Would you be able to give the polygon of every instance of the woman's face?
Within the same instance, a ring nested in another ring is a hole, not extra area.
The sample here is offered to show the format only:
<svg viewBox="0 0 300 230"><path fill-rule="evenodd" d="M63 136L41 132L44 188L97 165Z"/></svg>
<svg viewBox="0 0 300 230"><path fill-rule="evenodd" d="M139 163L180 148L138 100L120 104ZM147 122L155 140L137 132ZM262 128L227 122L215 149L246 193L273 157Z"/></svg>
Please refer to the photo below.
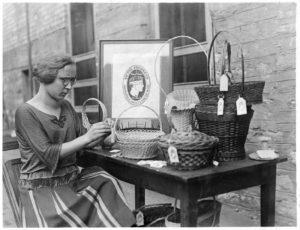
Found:
<svg viewBox="0 0 300 230"><path fill-rule="evenodd" d="M65 97L70 91L75 82L76 78L76 67L73 63L72 65L67 65L63 68L59 70L56 78L53 82L53 83L45 85L46 90L47 90L50 97L56 100L61 100L65 98Z"/></svg>

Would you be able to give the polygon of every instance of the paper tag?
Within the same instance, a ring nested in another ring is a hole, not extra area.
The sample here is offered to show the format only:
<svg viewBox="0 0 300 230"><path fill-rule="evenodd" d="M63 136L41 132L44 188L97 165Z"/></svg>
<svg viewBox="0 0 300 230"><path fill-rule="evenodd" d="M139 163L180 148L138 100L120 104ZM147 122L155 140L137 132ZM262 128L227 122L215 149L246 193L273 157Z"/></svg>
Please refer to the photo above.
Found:
<svg viewBox="0 0 300 230"><path fill-rule="evenodd" d="M214 160L213 163L214 166L218 166L219 164L219 162Z"/></svg>
<svg viewBox="0 0 300 230"><path fill-rule="evenodd" d="M218 101L218 104L217 115L223 115L224 109L224 101L222 97L220 97Z"/></svg>
<svg viewBox="0 0 300 230"><path fill-rule="evenodd" d="M169 146L168 151L169 158L171 163L179 163L179 157L178 159L177 149L173 146Z"/></svg>
<svg viewBox="0 0 300 230"><path fill-rule="evenodd" d="M143 226L144 224L144 216L142 212L140 210L136 215L136 225L139 226Z"/></svg>
<svg viewBox="0 0 300 230"><path fill-rule="evenodd" d="M228 78L224 73L220 78L220 91L228 91Z"/></svg>
<svg viewBox="0 0 300 230"><path fill-rule="evenodd" d="M243 115L247 114L247 110L246 101L244 98L240 97L239 97L236 102L237 111L237 115Z"/></svg>

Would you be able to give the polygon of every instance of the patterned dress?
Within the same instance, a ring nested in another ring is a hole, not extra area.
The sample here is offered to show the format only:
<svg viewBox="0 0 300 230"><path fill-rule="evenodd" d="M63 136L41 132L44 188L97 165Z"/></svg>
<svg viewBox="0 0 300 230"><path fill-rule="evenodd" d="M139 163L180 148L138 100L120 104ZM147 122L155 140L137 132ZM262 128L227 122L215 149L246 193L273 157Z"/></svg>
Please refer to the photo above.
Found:
<svg viewBox="0 0 300 230"><path fill-rule="evenodd" d="M59 155L63 143L70 141L83 134L84 131L77 115L70 103L64 100L61 105L62 109L59 119L54 116L45 113L26 103L20 106L16 112L15 121L17 138L19 143L22 163L19 183L19 187L22 205L22 218L24 227L130 227L135 223L135 219L130 209L129 209L118 180L99 167L92 167L82 169L76 165L76 152L60 160Z"/></svg>

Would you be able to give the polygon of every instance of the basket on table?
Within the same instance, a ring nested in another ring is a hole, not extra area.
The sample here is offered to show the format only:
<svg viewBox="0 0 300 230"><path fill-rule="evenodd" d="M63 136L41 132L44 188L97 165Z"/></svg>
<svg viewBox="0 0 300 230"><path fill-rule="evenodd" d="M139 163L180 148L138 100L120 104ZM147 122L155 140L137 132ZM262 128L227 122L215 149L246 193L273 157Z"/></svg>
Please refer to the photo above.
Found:
<svg viewBox="0 0 300 230"><path fill-rule="evenodd" d="M163 47L171 41L181 38L186 38L191 40L195 42L201 48L206 56L206 51L197 40L189 36L181 35L171 38L164 43L157 52L154 64L154 72L157 83L162 91L166 97L165 106L165 112L167 115L169 123L173 127L178 131L185 131L193 124L194 110L195 106L199 101L198 97L194 90L190 89L183 89L175 90L167 95L157 78L156 73L156 64L158 56Z"/></svg>
<svg viewBox="0 0 300 230"><path fill-rule="evenodd" d="M186 132L180 132L173 130L171 133L160 137L159 141L159 145L164 155L168 165L173 168L179 170L193 170L205 167L211 164L214 157L214 148L218 142L218 138L206 134L195 130ZM170 146L176 148L179 163L174 161L170 158Z"/></svg>
<svg viewBox="0 0 300 230"><path fill-rule="evenodd" d="M249 81L245 82L244 57L242 48L239 42L239 46L241 53L242 80L242 82L238 82L234 83L228 85L228 92L220 92L220 86L216 82L216 76L215 71L213 76L214 84L211 83L210 72L210 59L213 46L216 39L221 33L228 33L235 37L234 35L227 31L219 31L214 37L210 45L207 61L207 75L208 85L204 85L198 86L194 88L202 104L211 105L216 105L218 102L220 94L224 99L225 105L230 104L235 104L237 99L241 96L246 100L248 106L257 103L261 103L263 100L263 90L265 85L265 81ZM226 73L227 76L232 75L230 67L230 62L231 52L230 43L227 43L228 61L228 70Z"/></svg>
<svg viewBox="0 0 300 230"><path fill-rule="evenodd" d="M219 138L219 141L216 150L217 154L217 159L220 161L231 161L243 159L245 158L245 148L244 146L246 141L251 120L254 112L251 107L252 106L247 106L247 115L237 115L236 109L234 105L224 107L224 113L221 117L217 115L217 106L211 105L205 105L197 104L195 112L196 118L198 122L198 130L207 134L215 136Z"/></svg>
<svg viewBox="0 0 300 230"><path fill-rule="evenodd" d="M119 117L116 120L114 126L114 132L116 137L116 141L118 144L121 151L122 157L133 159L149 159L154 158L158 155L157 150L157 142L160 136L166 134L162 130L162 123L160 118L158 114L151 108L147 106L143 105L138 105L129 107L120 113ZM138 107L143 107L148 109L152 111L156 115L159 120L160 125L160 129L148 128L140 128L136 127L132 128L120 128L119 121L122 115L127 111L133 108L137 108Z"/></svg>
<svg viewBox="0 0 300 230"><path fill-rule="evenodd" d="M165 104L165 110L167 113L168 117L170 117L170 120L172 124L177 131L187 131L189 127L193 124L193 117L195 109L195 105L200 102L194 90L183 89L181 90L176 90L167 95L166 101Z"/></svg>

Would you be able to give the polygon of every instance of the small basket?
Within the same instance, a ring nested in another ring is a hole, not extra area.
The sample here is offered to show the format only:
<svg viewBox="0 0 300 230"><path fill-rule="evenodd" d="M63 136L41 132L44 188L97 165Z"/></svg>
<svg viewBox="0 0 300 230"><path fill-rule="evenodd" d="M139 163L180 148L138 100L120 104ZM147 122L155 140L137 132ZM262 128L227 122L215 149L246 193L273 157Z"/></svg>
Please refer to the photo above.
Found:
<svg viewBox="0 0 300 230"><path fill-rule="evenodd" d="M166 134L162 130L162 123L160 118L158 114L151 108L147 106L143 105L138 105L136 106L132 106L124 110L119 116L116 120L114 126L114 131L116 138L116 140L120 148L122 156L126 158L135 159L149 159L153 158L157 156L157 143L159 136ZM142 107L146 108L150 110L158 117L160 124L160 129L133 128L120 129L118 122L122 114L130 109L135 107Z"/></svg>
<svg viewBox="0 0 300 230"><path fill-rule="evenodd" d="M171 203L168 203L164 204L157 204L145 205L133 211L133 213L136 217L137 228L138 227L164 227L164 221L165 217L174 212L174 208Z"/></svg>
<svg viewBox="0 0 300 230"><path fill-rule="evenodd" d="M205 199L207 200L202 200L198 201L198 212L197 223L197 227L219 227L221 209L222 205L219 201L215 200L211 200ZM180 211L176 211L168 215L165 219L165 226L168 227L180 227L181 224L180 219Z"/></svg>
<svg viewBox="0 0 300 230"><path fill-rule="evenodd" d="M213 136L209 136L203 133L198 132L201 136L192 140L187 139L182 141L178 140L171 139L166 142L167 136L162 136L158 142L161 149L166 160L168 165L173 168L179 170L194 170L205 167L211 164L214 157L214 148L218 142L218 138ZM168 151L169 146L173 146L177 149L177 153L179 162L171 162ZM186 132L179 132L185 134L189 134ZM197 132L196 130L192 132ZM203 140L201 143L201 139Z"/></svg>
<svg viewBox="0 0 300 230"><path fill-rule="evenodd" d="M174 91L167 96L165 104L165 110L167 114L170 118L171 123L177 131L186 131L189 129L193 122L193 116L195 109L194 109L196 104L199 103L199 100L196 93L192 90L189 90L186 89L182 90L178 90Z"/></svg>
<svg viewBox="0 0 300 230"><path fill-rule="evenodd" d="M101 107L102 113L102 121L106 119L107 117L107 111L105 105L99 100L95 98L90 98L86 100L85 100L82 106L82 118L83 126L88 130L90 129L91 125L87 116L86 111L86 104L91 101L97 102L100 107Z"/></svg>
<svg viewBox="0 0 300 230"><path fill-rule="evenodd" d="M210 45L207 61L207 77L209 84L205 85L198 86L194 88L200 100L200 104L213 105L217 105L218 101L220 95L224 96L224 101L225 105L230 104L235 104L236 100L241 96L246 100L248 106L257 103L261 103L263 100L263 90L265 85L265 81L253 81L245 82L244 57L242 48L239 42L239 46L241 51L242 80L242 82L234 83L228 86L228 92L220 92L219 85L216 84L216 77L214 71L214 84L211 84L210 75L210 58L214 42L218 36L220 34L225 32L230 34L236 38L234 35L227 31L219 31L214 37ZM228 55L229 62L228 65L229 69L228 71L231 75L230 64L230 55ZM228 50L228 54L232 52Z"/></svg>
<svg viewBox="0 0 300 230"><path fill-rule="evenodd" d="M221 117L217 115L217 106L204 105L198 104L196 107L195 115L198 122L199 131L211 135L215 136L219 138L219 142L217 146L217 157L219 161L233 161L243 159L245 158L245 148L244 146L246 141L251 120L254 112L251 108L251 106L247 106L247 115L236 115L236 108L232 105L224 108L224 113Z"/></svg>
<svg viewBox="0 0 300 230"><path fill-rule="evenodd" d="M158 85L163 93L166 97L165 106L165 112L167 115L170 125L174 127L178 131L187 131L193 123L193 117L195 105L200 102L199 101L198 97L194 90L188 89L183 89L175 90L167 95L157 78L156 69L156 64L159 54L163 47L171 41L181 38L185 38L189 39L193 41L201 48L205 55L207 55L205 50L203 46L195 39L189 36L181 35L173 37L168 40L161 46L156 55L154 65L154 75Z"/></svg>

